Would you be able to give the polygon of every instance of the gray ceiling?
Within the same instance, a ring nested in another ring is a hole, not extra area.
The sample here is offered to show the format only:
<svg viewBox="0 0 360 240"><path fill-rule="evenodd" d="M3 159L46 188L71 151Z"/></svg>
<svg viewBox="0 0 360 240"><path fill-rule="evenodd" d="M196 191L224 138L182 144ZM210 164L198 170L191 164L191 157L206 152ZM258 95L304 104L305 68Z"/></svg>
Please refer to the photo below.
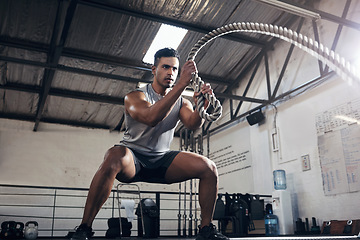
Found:
<svg viewBox="0 0 360 240"><path fill-rule="evenodd" d="M73 0L0 0L0 118L34 121L34 131L38 130L42 122L47 122L94 128L101 128L120 131L123 127L123 117L124 113L123 98L128 92L136 88L138 82L148 82L152 80L150 65L145 64L141 61L162 22L182 27L190 30L180 45L179 50L183 64L190 50L197 41L208 32L226 24L237 22L260 22L295 28L300 24L302 18L253 0L156 0ZM265 51L272 49L276 39L266 35L243 33L233 33L217 39L208 44L200 51L195 60L198 66L199 74L205 82L210 82L220 100L225 101L231 99L251 101L251 96L233 96L232 92L244 75L248 73L263 56ZM307 8L313 8L317 1L308 1L286 1Z"/></svg>

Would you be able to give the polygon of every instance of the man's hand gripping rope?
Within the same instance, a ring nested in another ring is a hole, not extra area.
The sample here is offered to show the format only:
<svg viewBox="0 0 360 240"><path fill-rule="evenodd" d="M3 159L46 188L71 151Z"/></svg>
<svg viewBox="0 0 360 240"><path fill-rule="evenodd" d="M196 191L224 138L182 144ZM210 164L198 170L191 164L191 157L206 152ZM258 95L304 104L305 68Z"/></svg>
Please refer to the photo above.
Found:
<svg viewBox="0 0 360 240"><path fill-rule="evenodd" d="M198 97L197 101L196 108L199 113L200 117L210 122L216 121L221 116L222 112L222 107L219 100L215 97L214 93L212 91L212 94L204 93L206 94L200 94ZM200 92L204 83L198 75L198 73L192 73L192 80L190 84L192 88L193 88L195 92ZM207 99L214 109L212 114L207 113L204 105L205 103L205 99Z"/></svg>

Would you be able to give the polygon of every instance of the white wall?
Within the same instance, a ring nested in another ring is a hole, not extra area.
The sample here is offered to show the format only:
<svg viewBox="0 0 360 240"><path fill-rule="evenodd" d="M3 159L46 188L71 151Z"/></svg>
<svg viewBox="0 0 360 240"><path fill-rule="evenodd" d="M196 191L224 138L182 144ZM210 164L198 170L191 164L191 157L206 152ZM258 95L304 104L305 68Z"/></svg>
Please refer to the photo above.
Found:
<svg viewBox="0 0 360 240"><path fill-rule="evenodd" d="M121 136L117 133L110 133L109 131L71 127L52 124L41 123L38 132L32 131L34 123L29 122L0 119L0 167L1 171L0 178L1 183L6 184L33 185L63 187L77 187L88 188L93 175L102 161L105 151L119 141Z"/></svg>
<svg viewBox="0 0 360 240"><path fill-rule="evenodd" d="M0 182L3 184L58 187L88 188L93 176L103 160L104 155L107 150L122 139L123 134L106 130L79 128L53 124L41 123L37 132L32 131L34 123L30 122L0 119ZM174 185L162 185L150 184L148 185L140 185L153 190L166 190L179 189ZM177 139L175 139L171 147L176 150L179 148ZM115 181L114 185L120 183Z"/></svg>
<svg viewBox="0 0 360 240"><path fill-rule="evenodd" d="M278 113L276 117L276 125L279 129L280 145L280 152L271 152L271 133L274 127L275 107L269 106L265 109L266 121L262 125L246 126L251 128L249 139L242 139L238 144L242 145L241 141L251 141L254 182L254 193L265 194L271 194L273 190L272 177L272 171L276 169L284 169L287 174L288 189L291 193L293 208L293 216L295 220L299 217L303 219L314 217L318 218L318 224L322 224L323 221L356 219L360 219L360 211L358 204L360 197L360 192L348 193L325 196L323 188L317 141L317 135L315 123L315 115L323 112L333 107L359 98L360 83L349 83L336 76L317 88L311 89L301 95L276 102ZM280 94L315 78L319 75L318 63L316 59L298 48L295 48L279 90ZM360 39L359 31L351 30L344 26L339 42L335 51L348 60L355 64L360 55L360 48L358 43ZM290 46L287 42L282 41L275 45L275 50L270 53L269 60L272 90L275 85ZM337 27L337 25L327 20L321 20L317 22L320 34L320 41L326 46L331 47ZM248 95L267 99L264 64L262 63L255 79L256 84ZM336 15L341 16L345 1L322 1L318 8ZM360 2L353 2L347 18L356 22L360 22ZM311 170L302 171L300 157L307 154L310 156ZM308 19L300 32L307 36L313 38L312 24ZM223 107L224 111L224 118L219 123L225 122L228 117L229 104L225 103ZM245 80L234 93L241 95L247 81ZM243 112L251 109L257 104L243 104ZM239 183L242 188L246 189L245 183ZM216 133L211 139L217 139ZM234 104L234 109L238 105Z"/></svg>

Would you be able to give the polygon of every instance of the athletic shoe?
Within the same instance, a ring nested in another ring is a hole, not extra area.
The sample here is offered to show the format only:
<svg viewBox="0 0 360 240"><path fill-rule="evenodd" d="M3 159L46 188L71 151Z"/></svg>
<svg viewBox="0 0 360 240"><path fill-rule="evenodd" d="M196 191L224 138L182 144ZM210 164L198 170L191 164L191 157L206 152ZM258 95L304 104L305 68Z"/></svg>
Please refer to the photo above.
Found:
<svg viewBox="0 0 360 240"><path fill-rule="evenodd" d="M92 236L94 233L93 231L92 233L92 228L87 226L86 224L81 224L81 225L77 227L75 233L74 232L70 239L71 240L89 240Z"/></svg>
<svg viewBox="0 0 360 240"><path fill-rule="evenodd" d="M202 228L201 229L199 225L199 232L196 238L196 240L228 240L230 239L219 232L218 232L215 226L214 226L211 222L209 226L205 226Z"/></svg>

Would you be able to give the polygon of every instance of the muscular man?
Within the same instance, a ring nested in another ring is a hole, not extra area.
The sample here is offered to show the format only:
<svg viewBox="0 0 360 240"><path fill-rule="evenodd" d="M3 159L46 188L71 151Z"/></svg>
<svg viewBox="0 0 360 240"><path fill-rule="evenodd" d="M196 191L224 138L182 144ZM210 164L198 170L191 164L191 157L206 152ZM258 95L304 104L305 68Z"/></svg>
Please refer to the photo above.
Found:
<svg viewBox="0 0 360 240"><path fill-rule="evenodd" d="M170 144L173 138L175 128L179 120L189 129L194 130L200 127L203 122L198 112L194 110L190 101L180 96L191 81L192 73L197 71L194 61L187 61L182 68L180 78L174 86L179 70L179 56L175 49L164 48L155 53L155 60L152 68L153 82L126 95L125 100L125 117L126 129L122 142L108 150L100 167L93 178L88 195L81 224L73 235L72 240L86 240L90 238L92 231L91 226L96 215L109 196L115 179L127 183L141 181L146 182L170 184L184 181L190 179L199 179L199 202L201 209L201 222L196 240L211 239L217 239L226 240L227 238L217 231L215 225L211 224L218 187L218 176L215 163L205 157L195 153L170 150ZM209 84L204 84L200 93L194 93L194 99L196 104L196 97L200 94L213 93ZM205 106L209 105L206 100Z"/></svg>

